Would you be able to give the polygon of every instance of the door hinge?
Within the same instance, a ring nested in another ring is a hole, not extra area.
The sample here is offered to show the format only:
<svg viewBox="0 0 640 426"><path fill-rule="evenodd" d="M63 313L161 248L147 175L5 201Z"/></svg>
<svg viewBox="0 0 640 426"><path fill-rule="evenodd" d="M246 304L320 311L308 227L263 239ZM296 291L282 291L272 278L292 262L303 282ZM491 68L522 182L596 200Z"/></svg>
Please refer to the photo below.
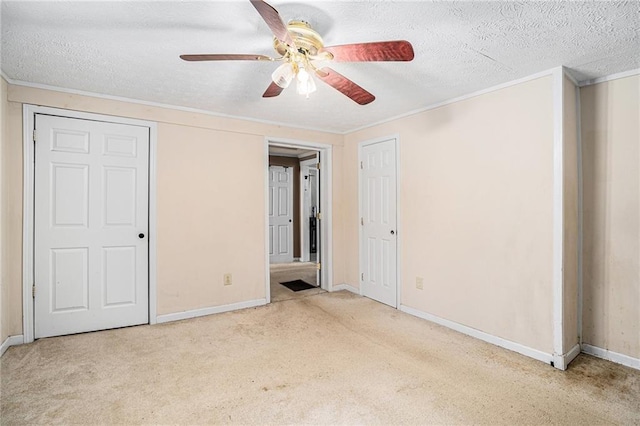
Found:
<svg viewBox="0 0 640 426"><path fill-rule="evenodd" d="M317 220L322 220L322 213L320 212L319 211L316 215Z"/></svg>
<svg viewBox="0 0 640 426"><path fill-rule="evenodd" d="M361 161L360 164L360 169L363 169L363 161Z"/></svg>
<svg viewBox="0 0 640 426"><path fill-rule="evenodd" d="M319 263L321 262L317 263L317 269L320 270L321 270L321 263Z"/></svg>
<svg viewBox="0 0 640 426"><path fill-rule="evenodd" d="M360 221L362 226L364 225L364 220L362 216Z"/></svg>
<svg viewBox="0 0 640 426"><path fill-rule="evenodd" d="M34 283L32 286L32 298L35 298L35 294L36 288Z"/></svg>
<svg viewBox="0 0 640 426"><path fill-rule="evenodd" d="M33 141L35 144L36 140L36 129L34 129L33 131L32 138L33 136Z"/></svg>
<svg viewBox="0 0 640 426"><path fill-rule="evenodd" d="M364 273L361 273L361 281L364 281Z"/></svg>
<svg viewBox="0 0 640 426"><path fill-rule="evenodd" d="M321 166L319 162L317 163L316 164L316 169L319 170L321 169Z"/></svg>

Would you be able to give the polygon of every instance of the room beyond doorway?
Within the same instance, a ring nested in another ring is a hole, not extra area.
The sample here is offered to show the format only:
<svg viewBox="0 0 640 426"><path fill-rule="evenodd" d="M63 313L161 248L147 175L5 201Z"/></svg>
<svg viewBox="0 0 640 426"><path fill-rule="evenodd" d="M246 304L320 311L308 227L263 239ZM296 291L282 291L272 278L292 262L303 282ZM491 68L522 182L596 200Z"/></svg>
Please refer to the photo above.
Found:
<svg viewBox="0 0 640 426"><path fill-rule="evenodd" d="M277 302L302 298L325 292L325 290L321 289L317 282L317 264L312 262L292 262L292 263L270 264L270 280L271 302ZM293 291L280 283L290 282L300 280L312 286L314 288L298 291Z"/></svg>
<svg viewBox="0 0 640 426"><path fill-rule="evenodd" d="M266 196L267 220L266 228L267 286L267 302L293 299L330 290L331 275L329 258L330 246L330 188L330 169L331 149L329 145L298 142L284 142L268 140L266 144L266 175L267 179Z"/></svg>

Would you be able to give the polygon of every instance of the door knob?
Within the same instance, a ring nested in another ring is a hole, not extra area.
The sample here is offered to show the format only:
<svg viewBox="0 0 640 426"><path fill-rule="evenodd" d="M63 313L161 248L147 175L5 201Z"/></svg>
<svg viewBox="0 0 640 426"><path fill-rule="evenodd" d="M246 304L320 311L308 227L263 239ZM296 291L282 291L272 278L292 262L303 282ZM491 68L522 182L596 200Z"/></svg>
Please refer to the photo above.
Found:
<svg viewBox="0 0 640 426"><path fill-rule="evenodd" d="M391 235L394 235L396 233L394 232L396 231L392 230L390 231Z"/></svg>
<svg viewBox="0 0 640 426"><path fill-rule="evenodd" d="M143 234L145 233L141 233L137 236L141 239L143 239L145 235Z"/></svg>

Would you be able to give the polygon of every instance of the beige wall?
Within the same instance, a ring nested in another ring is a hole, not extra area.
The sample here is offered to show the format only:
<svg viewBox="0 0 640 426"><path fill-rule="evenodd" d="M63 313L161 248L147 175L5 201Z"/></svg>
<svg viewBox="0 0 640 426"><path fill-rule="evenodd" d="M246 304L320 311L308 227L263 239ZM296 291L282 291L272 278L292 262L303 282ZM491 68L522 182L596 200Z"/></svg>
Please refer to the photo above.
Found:
<svg viewBox="0 0 640 426"><path fill-rule="evenodd" d="M264 142L261 136L232 133L161 123L158 129L158 270L158 314L222 305L265 297ZM224 273L233 273L233 286L223 286Z"/></svg>
<svg viewBox="0 0 640 426"><path fill-rule="evenodd" d="M636 358L640 358L640 140L640 76L638 75L581 88L581 114L583 157L583 230L584 234L583 259L583 342Z"/></svg>
<svg viewBox="0 0 640 426"><path fill-rule="evenodd" d="M563 208L564 217L563 244L563 353L570 351L579 341L578 316L578 237L579 233L578 210L578 149L577 88L568 78L564 77L563 82L564 87L563 114Z"/></svg>
<svg viewBox="0 0 640 426"><path fill-rule="evenodd" d="M22 330L21 272L22 192L22 104L26 103L158 122L157 171L157 235L158 315L264 298L266 261L265 252L265 136L331 144L338 148L333 154L334 161L340 154L343 135L311 131L111 100L18 86L8 85L9 138L3 142L3 153L6 157L3 179L6 184L8 205L3 212L7 258L5 275L8 298L3 304L10 307L2 321L9 334L20 334ZM334 167L334 194L340 197L341 163L338 158ZM343 269L337 260L333 279L336 284L344 282ZM222 279L224 273L233 273L233 285L225 287ZM333 235L334 241L341 241L337 225ZM340 212L338 207L332 221L338 224ZM340 247L335 247L334 256L341 256Z"/></svg>
<svg viewBox="0 0 640 426"><path fill-rule="evenodd" d="M552 324L552 295L553 110L551 77L545 77L346 135L345 139L344 180L345 247L348 252L346 278L350 284L358 286L358 225L357 142L389 135L400 134L400 242L401 304L549 353L553 353ZM415 277L424 277L424 290L416 290Z"/></svg>

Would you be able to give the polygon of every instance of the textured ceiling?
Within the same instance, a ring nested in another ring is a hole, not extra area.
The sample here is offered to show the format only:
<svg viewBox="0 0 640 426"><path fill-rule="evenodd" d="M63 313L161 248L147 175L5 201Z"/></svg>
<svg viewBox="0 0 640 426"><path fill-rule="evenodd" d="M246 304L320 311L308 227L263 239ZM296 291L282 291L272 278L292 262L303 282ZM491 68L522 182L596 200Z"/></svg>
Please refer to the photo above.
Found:
<svg viewBox="0 0 640 426"><path fill-rule="evenodd" d="M378 99L366 106L360 106L321 82L308 100L297 94L292 86L277 98L261 98L276 64L267 62L183 62L178 56L185 53L249 53L273 55L271 33L249 1L147 2L134 1L34 2L4 0L1 8L2 70L11 80L35 83L159 103L336 132L343 132L561 65L568 67L579 81L640 68L640 1L603 2L483 1L412 2L402 1L270 1L285 20L300 19L307 21L323 36L326 45L398 39L406 39L414 45L415 60L408 63L335 63L330 66L372 92Z"/></svg>

